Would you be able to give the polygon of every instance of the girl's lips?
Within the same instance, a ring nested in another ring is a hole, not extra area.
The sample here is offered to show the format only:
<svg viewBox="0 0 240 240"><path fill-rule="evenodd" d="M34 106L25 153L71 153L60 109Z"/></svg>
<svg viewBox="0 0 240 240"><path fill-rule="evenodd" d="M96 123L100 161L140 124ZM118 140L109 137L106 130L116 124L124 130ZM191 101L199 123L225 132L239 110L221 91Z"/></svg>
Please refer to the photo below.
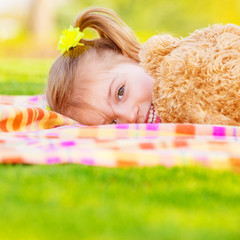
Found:
<svg viewBox="0 0 240 240"><path fill-rule="evenodd" d="M157 116L155 108L152 102L151 105L145 119L145 123L161 123L161 120L159 116Z"/></svg>

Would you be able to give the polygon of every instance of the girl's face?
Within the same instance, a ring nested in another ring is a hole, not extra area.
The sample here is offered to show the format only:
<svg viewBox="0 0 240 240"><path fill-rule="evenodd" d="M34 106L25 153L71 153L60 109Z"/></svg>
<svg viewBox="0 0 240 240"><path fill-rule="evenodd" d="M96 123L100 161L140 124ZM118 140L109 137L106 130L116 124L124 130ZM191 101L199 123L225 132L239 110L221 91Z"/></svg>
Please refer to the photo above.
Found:
<svg viewBox="0 0 240 240"><path fill-rule="evenodd" d="M90 95L84 99L89 104L94 107L94 112L93 109L84 111L84 124L91 125L110 124L133 123L148 123L160 122L160 119L156 116L152 101L152 88L154 79L145 73L144 69L138 64L134 62L123 62L125 63L120 63L108 71L102 72L94 71L96 74L94 82L91 85Z"/></svg>

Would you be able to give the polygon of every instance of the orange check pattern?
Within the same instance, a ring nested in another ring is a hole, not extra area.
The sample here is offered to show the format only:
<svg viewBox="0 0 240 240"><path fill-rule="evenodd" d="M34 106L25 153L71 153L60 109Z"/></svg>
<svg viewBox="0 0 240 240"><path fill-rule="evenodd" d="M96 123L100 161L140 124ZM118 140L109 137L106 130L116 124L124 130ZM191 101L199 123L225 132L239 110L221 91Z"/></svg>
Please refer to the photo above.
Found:
<svg viewBox="0 0 240 240"><path fill-rule="evenodd" d="M70 163L110 167L155 166L159 165L168 167L177 166L202 166L217 169L240 171L240 127L232 126L223 126L187 124L126 124L110 125L88 126L81 125L66 117L46 109L46 101L43 95L37 96L0 96L0 163L23 164L55 164Z"/></svg>

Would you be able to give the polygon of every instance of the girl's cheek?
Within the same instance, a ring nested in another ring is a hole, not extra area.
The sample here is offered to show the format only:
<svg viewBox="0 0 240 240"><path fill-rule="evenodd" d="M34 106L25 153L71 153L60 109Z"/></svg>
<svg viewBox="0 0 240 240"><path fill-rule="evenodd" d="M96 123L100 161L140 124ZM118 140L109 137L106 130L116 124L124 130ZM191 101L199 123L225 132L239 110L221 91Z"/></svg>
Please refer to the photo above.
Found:
<svg viewBox="0 0 240 240"><path fill-rule="evenodd" d="M150 97L152 96L152 91L153 85L151 81L145 81L145 84L143 84L143 91L146 93L144 94Z"/></svg>

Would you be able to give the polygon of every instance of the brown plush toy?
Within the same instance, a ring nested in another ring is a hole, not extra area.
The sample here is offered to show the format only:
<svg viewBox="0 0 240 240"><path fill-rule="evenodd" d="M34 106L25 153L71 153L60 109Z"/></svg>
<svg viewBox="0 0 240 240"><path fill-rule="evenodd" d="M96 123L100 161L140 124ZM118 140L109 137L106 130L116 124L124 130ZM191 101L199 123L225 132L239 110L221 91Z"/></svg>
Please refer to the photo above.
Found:
<svg viewBox="0 0 240 240"><path fill-rule="evenodd" d="M206 28L195 31L187 37L181 39L175 38L170 35L159 35L151 37L144 45L140 52L141 64L145 69L155 80L153 88L153 102L162 122L181 123L215 124L234 125L240 125L240 27L232 24L223 25L217 24Z"/></svg>

